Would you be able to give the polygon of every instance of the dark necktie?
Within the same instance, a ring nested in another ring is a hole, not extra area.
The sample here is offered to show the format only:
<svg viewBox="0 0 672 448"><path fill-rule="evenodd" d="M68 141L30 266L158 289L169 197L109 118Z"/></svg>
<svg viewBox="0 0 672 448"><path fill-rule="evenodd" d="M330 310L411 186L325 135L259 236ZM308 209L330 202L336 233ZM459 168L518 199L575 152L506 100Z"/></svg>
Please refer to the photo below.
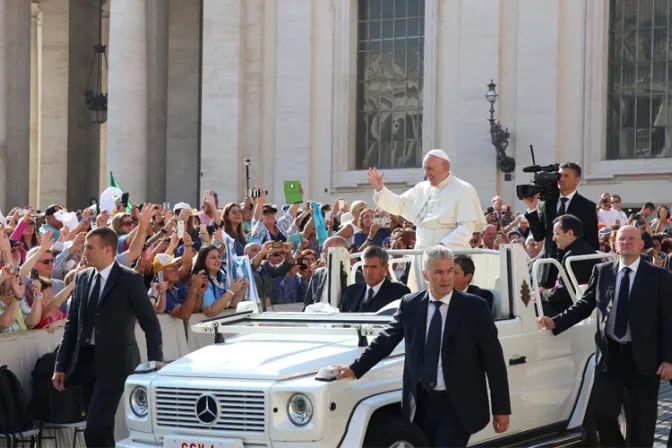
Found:
<svg viewBox="0 0 672 448"><path fill-rule="evenodd" d="M560 207L558 211L558 216L562 216L562 215L566 214L566 204L569 199L565 197L561 197L563 198L560 198L561 203Z"/></svg>
<svg viewBox="0 0 672 448"><path fill-rule="evenodd" d="M100 274L95 274L95 280L88 298L85 317L86 316L82 335L84 340L87 345L91 338L95 319L95 311L98 305L100 294L101 278Z"/></svg>
<svg viewBox="0 0 672 448"><path fill-rule="evenodd" d="M362 304L360 312L367 312L370 308L373 299L374 293L373 289L369 287L368 290L366 297Z"/></svg>
<svg viewBox="0 0 672 448"><path fill-rule="evenodd" d="M422 365L421 380L422 385L426 390L431 391L436 387L438 374L438 364L440 356L442 325L442 319L440 311L442 301L433 301L431 302L435 307L434 313L431 320L429 329L426 340L424 357Z"/></svg>
<svg viewBox="0 0 672 448"><path fill-rule="evenodd" d="M630 268L624 267L622 270L622 276L619 289L618 299L614 329L614 334L618 339L622 339L625 335L627 331L628 321L629 295L630 287Z"/></svg>

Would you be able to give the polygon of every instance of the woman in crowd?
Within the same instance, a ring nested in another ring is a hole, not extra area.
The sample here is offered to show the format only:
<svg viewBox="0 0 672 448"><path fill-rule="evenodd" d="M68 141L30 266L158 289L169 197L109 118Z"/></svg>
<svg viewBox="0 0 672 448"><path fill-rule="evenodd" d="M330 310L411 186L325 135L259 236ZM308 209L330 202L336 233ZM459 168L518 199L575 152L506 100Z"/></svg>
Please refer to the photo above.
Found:
<svg viewBox="0 0 672 448"><path fill-rule="evenodd" d="M0 272L0 333L15 332L25 331L30 328L35 328L40 322L42 314L42 295L37 286L34 292L34 301L32 309L28 304L24 298L25 290L25 283L22 284L19 274L14 272L11 265L6 265Z"/></svg>
<svg viewBox="0 0 672 448"><path fill-rule="evenodd" d="M120 253L125 250L125 242L129 234L133 229L133 223L131 215L127 213L116 213L112 219L112 227L118 235L118 252Z"/></svg>
<svg viewBox="0 0 672 448"><path fill-rule="evenodd" d="M275 303L279 304L290 303L303 303L308 286L312 275L313 269L317 262L317 255L313 250L307 249L301 252L297 258L297 262L286 276L279 280L275 286Z"/></svg>
<svg viewBox="0 0 672 448"><path fill-rule="evenodd" d="M156 256L153 263L153 268L156 273L163 272L163 283L153 282L150 292L157 314L166 313L183 320L188 321L193 313L200 312L202 305L203 295L208 285L206 274L192 274L190 288L180 279L180 263L186 260L169 256ZM186 267L183 263L182 267Z"/></svg>
<svg viewBox="0 0 672 448"><path fill-rule="evenodd" d="M669 222L670 218L670 211L668 207L664 205L660 205L657 210L657 216L651 223L651 228L654 234L665 232L672 228L672 224Z"/></svg>
<svg viewBox="0 0 672 448"><path fill-rule="evenodd" d="M358 251L362 251L370 245L373 245L383 247L384 240L390 236L391 232L390 227L383 228L380 224L374 224L374 210L368 209L364 209L360 215L358 226L360 230L355 233L353 237L353 244L358 247ZM376 212L382 216L384 212Z"/></svg>
<svg viewBox="0 0 672 448"><path fill-rule="evenodd" d="M202 311L209 317L213 317L228 309L235 309L238 304L243 300L248 284L247 280L243 279L239 279L232 282L229 289L226 288L226 275L222 269L222 258L220 252L217 247L213 245L209 245L200 249L194 269L193 274L205 274L208 278L208 285L203 296L203 306Z"/></svg>
<svg viewBox="0 0 672 448"><path fill-rule="evenodd" d="M214 223L217 225L212 227L213 232L217 228L223 228L228 236L234 239L235 245L235 251L237 256L243 256L244 248L247 244L245 236L243 214L242 210L237 203L232 202L226 205L222 211L221 216L216 216Z"/></svg>
<svg viewBox="0 0 672 448"><path fill-rule="evenodd" d="M66 302L74 289L75 283L72 281L59 292L58 294L54 295L52 289L53 282L47 278L41 277L37 280L32 280L33 292L39 282L38 290L42 292L42 319L35 328L47 328L48 332L52 333L58 328L64 326L67 320L67 313L58 309Z"/></svg>
<svg viewBox="0 0 672 448"><path fill-rule="evenodd" d="M350 214L352 215L352 220L348 222L342 220L342 226L336 235L343 237L350 247L353 246L354 242L353 238L355 234L360 231L359 223L360 221L361 215L364 210L368 210L367 205L364 201L356 201L352 203Z"/></svg>
<svg viewBox="0 0 672 448"><path fill-rule="evenodd" d="M11 239L19 242L21 250L21 263L25 262L25 254L31 249L38 244L36 226L32 209L29 209L24 215L19 222L10 237Z"/></svg>

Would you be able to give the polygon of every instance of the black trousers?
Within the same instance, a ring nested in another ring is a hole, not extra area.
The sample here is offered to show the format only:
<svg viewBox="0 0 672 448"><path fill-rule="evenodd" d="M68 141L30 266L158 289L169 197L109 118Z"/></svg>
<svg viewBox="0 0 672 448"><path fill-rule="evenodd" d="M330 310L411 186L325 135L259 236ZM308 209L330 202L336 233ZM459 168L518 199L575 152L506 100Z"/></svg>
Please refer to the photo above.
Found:
<svg viewBox="0 0 672 448"><path fill-rule="evenodd" d="M628 445L635 447L653 446L657 416L657 407L660 378L655 374L646 376L641 374L635 365L630 344L624 346L614 341L609 340L609 355L607 372L597 372L593 389L594 411L595 422L601 446L617 447L626 446L626 442L618 424L618 417L621 412L624 394L629 396L630 406L627 421Z"/></svg>
<svg viewBox="0 0 672 448"><path fill-rule="evenodd" d="M82 385L87 415L87 424L84 434L87 447L115 447L114 429L115 425L115 417L119 402L124 390L124 380L114 384L101 383L98 379L95 368L95 346L86 346L80 352L76 367L73 373L67 380L67 385Z"/></svg>
<svg viewBox="0 0 672 448"><path fill-rule="evenodd" d="M416 394L417 400L416 412L414 418L414 423L418 425L424 433L429 443L430 447L440 448L453 447L466 447L471 435L462 426L459 421L449 398L447 395L430 395L422 386L418 385Z"/></svg>

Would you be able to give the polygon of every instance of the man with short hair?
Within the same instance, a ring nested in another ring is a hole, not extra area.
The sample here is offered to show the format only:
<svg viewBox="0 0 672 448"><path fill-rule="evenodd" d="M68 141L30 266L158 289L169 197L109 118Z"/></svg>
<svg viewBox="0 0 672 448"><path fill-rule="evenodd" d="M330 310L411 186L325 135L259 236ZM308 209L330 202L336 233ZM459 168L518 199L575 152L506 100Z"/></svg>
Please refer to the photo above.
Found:
<svg viewBox="0 0 672 448"><path fill-rule="evenodd" d="M62 207L59 205L54 204L49 206L45 211L44 215L45 219L45 223L40 227L39 231L43 236L50 229L53 233L53 240L57 242L60 238L60 230L63 226L63 223L54 216L56 212L61 211Z"/></svg>
<svg viewBox="0 0 672 448"><path fill-rule="evenodd" d="M495 241L497 238L497 231L495 226L491 224L487 224L482 233L482 242L480 248L495 250Z"/></svg>
<svg viewBox="0 0 672 448"><path fill-rule="evenodd" d="M539 328L552 330L557 335L589 317L596 310L597 332L595 338L597 351L594 382L591 399L595 424L599 437L601 446L627 446L618 421L623 407L623 399L627 392L630 404L627 425L628 446L641 447L653 447L658 410L658 393L661 380L672 380L672 276L664 270L649 263L641 262L640 254L644 244L639 229L632 226L624 226L618 231L615 243L619 260L596 265L594 269L587 289L582 298L560 315L550 318L546 316L538 318Z"/></svg>
<svg viewBox="0 0 672 448"><path fill-rule="evenodd" d="M401 283L393 282L387 278L389 256L385 250L378 246L370 246L362 253L364 283L355 283L347 287L343 292L340 307L341 312L376 312L393 302L410 293L410 289Z"/></svg>
<svg viewBox="0 0 672 448"><path fill-rule="evenodd" d="M611 194L611 203L612 209L618 212L620 221L622 226L628 222L628 218L626 214L621 210L622 204L622 199L620 195L616 194Z"/></svg>
<svg viewBox="0 0 672 448"><path fill-rule="evenodd" d="M455 271L454 275L455 281L455 288L463 292L480 297L487 301L491 311L494 299L493 293L487 290L479 288L478 286L470 284L475 273L475 265L472 258L469 255L461 254L454 257L455 267L454 265Z"/></svg>
<svg viewBox="0 0 672 448"><path fill-rule="evenodd" d="M655 218L655 205L651 202L646 202L643 206L639 214L646 218L649 223Z"/></svg>
<svg viewBox="0 0 672 448"><path fill-rule="evenodd" d="M477 192L473 186L454 176L450 170L450 159L443 150L433 150L428 152L423 161L423 168L427 180L419 183L401 195L397 195L384 186L384 173L372 167L368 172L368 181L374 189L374 199L379 207L393 215L400 215L416 224L416 249L441 244L447 247L469 248L473 232L482 230L485 223Z"/></svg>
<svg viewBox="0 0 672 448"><path fill-rule="evenodd" d="M84 435L87 446L115 447L114 431L116 410L124 390L125 380L135 369L141 360L135 337L136 320L146 334L148 360L157 362L158 369L163 366L162 339L161 329L154 309L146 292L142 276L134 271L119 265L115 260L118 243L117 234L109 227L100 227L87 234L83 257L90 268L80 273L75 280L76 285L62 339L59 346L52 385L59 391L64 391L66 385L82 384L87 402L87 422Z"/></svg>
<svg viewBox="0 0 672 448"><path fill-rule="evenodd" d="M581 220L570 214L566 214L555 219L553 225L553 238L556 244L563 254L561 262L567 273L567 259L572 256L589 255L597 253L588 242L581 238L583 234L583 226ZM552 317L572 306L573 302L568 287L573 289L573 285L566 285L563 279L559 278L554 288L544 290L541 294L543 307L545 315ZM601 258L574 262L571 267L579 284L587 284L595 265L601 262ZM574 291L576 295L580 295L579 291Z"/></svg>
<svg viewBox="0 0 672 448"><path fill-rule="evenodd" d="M565 162L559 166L560 177L558 181L559 195L541 203L537 208L538 197L523 198L528 208L525 216L529 222L529 226L536 241L544 241L544 249L541 257L562 260L562 254L552 237L555 218L569 213L580 219L583 223L583 237L595 250L599 249L597 216L596 211L596 204L581 195L577 191L577 187L581 179L581 168L578 164L571 162ZM542 266L540 283L542 287L549 289L554 286L557 276L557 270L549 264Z"/></svg>
<svg viewBox="0 0 672 448"><path fill-rule="evenodd" d="M337 379L360 378L391 353L401 341L405 340L402 401L403 418L418 425L425 434L429 447L453 447L466 446L472 434L482 430L488 423L492 414L494 432L501 433L508 429L511 411L506 365L494 322L486 301L454 289L454 263L452 251L442 245L428 248L423 255L422 277L430 285L428 290L406 295L401 301L397 312L388 327L375 338L358 358L349 366L338 366L339 372ZM491 409L488 398L488 386L490 391Z"/></svg>

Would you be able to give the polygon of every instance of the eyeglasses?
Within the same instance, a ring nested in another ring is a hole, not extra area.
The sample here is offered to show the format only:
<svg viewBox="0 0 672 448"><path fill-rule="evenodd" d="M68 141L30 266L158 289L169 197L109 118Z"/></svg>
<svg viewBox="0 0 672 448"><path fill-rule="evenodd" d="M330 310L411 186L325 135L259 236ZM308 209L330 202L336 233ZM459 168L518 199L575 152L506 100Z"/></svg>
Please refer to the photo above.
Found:
<svg viewBox="0 0 672 448"><path fill-rule="evenodd" d="M53 264L54 260L53 258L49 259L48 259L40 261L43 265L46 265Z"/></svg>
<svg viewBox="0 0 672 448"><path fill-rule="evenodd" d="M132 223L134 223L134 224L139 222L139 219L137 218L132 218Z"/></svg>
<svg viewBox="0 0 672 448"><path fill-rule="evenodd" d="M282 252L272 252L274 253L270 253L269 256L273 257L277 257L284 256L284 253Z"/></svg>
<svg viewBox="0 0 672 448"><path fill-rule="evenodd" d="M30 222L26 223L26 226L35 226L35 223L33 222Z"/></svg>
<svg viewBox="0 0 672 448"><path fill-rule="evenodd" d="M133 224L132 221L123 221L122 224L124 226L131 226Z"/></svg>
<svg viewBox="0 0 672 448"><path fill-rule="evenodd" d="M622 201L618 200L613 200L612 199L611 204L618 204Z"/></svg>
<svg viewBox="0 0 672 448"><path fill-rule="evenodd" d="M239 209L233 209L229 211L231 212L229 213L234 214L242 214L242 211ZM265 214L269 214L271 213L267 213Z"/></svg>

